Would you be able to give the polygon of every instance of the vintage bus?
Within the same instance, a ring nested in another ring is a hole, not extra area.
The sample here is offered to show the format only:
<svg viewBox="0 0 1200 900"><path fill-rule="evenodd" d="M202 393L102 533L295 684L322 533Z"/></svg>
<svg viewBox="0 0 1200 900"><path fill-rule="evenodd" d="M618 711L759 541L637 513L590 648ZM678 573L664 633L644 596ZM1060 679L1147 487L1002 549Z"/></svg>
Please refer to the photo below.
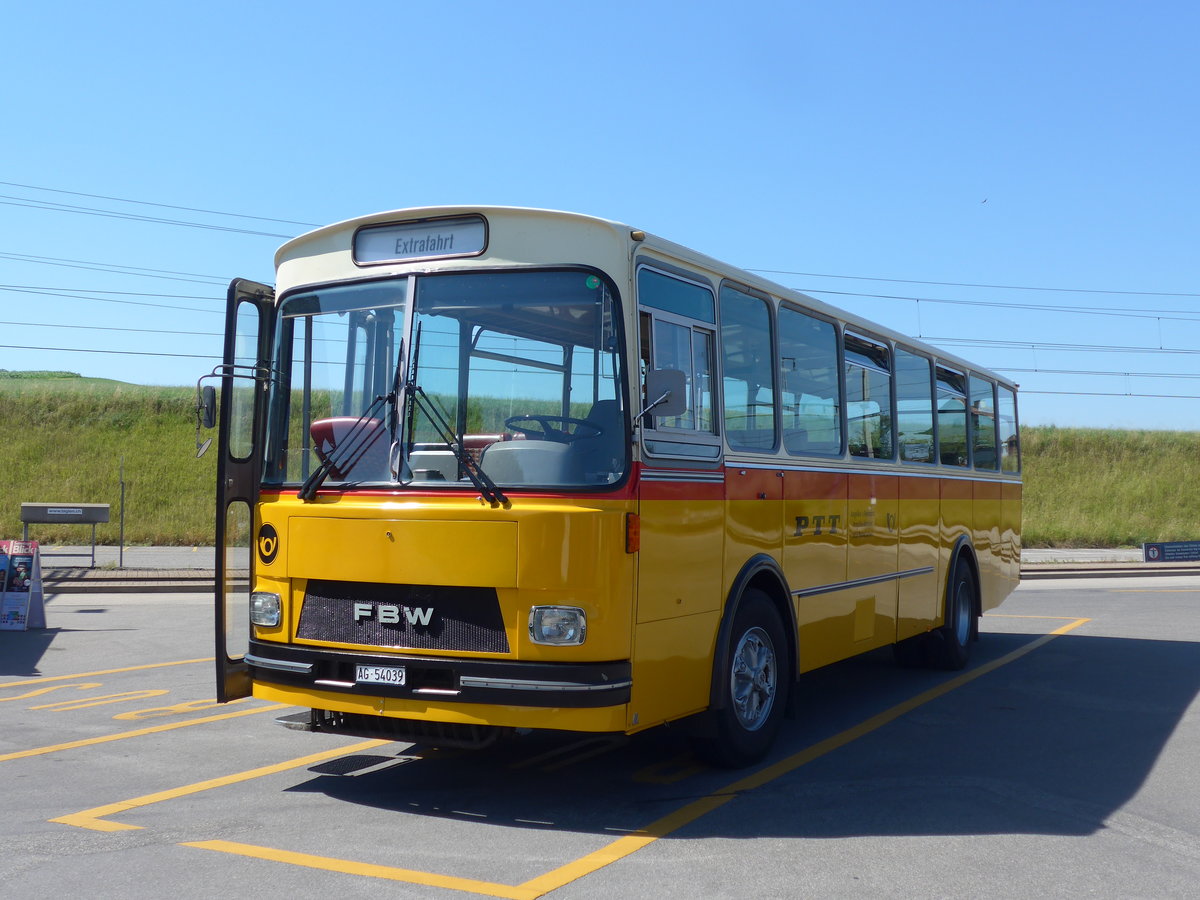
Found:
<svg viewBox="0 0 1200 900"><path fill-rule="evenodd" d="M626 734L687 718L699 752L720 765L747 766L766 755L804 672L892 644L901 663L962 668L982 613L998 605L1019 581L1021 491L1016 386L998 375L852 314L627 225L582 215L519 208L447 207L391 211L322 228L289 241L276 253L276 288L240 280L230 286L219 404L212 386L201 389L200 414L219 406L217 649L218 687L222 701L251 695L304 708L292 727L432 744L481 746L516 729ZM233 572L248 548L251 568L245 590Z"/></svg>

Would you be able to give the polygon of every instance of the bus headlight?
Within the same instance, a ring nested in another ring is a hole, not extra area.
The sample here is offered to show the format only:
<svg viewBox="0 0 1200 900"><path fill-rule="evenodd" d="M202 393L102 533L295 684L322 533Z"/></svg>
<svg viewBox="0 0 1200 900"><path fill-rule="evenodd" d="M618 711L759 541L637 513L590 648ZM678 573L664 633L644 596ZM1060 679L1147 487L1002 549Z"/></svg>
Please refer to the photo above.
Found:
<svg viewBox="0 0 1200 900"><path fill-rule="evenodd" d="M586 614L582 609L574 607L544 606L536 606L531 609L529 619L529 637L535 644L561 645L580 645L586 640Z"/></svg>
<svg viewBox="0 0 1200 900"><path fill-rule="evenodd" d="M250 620L254 625L272 627L279 625L281 612L281 599L278 594L269 592L252 592L250 598Z"/></svg>

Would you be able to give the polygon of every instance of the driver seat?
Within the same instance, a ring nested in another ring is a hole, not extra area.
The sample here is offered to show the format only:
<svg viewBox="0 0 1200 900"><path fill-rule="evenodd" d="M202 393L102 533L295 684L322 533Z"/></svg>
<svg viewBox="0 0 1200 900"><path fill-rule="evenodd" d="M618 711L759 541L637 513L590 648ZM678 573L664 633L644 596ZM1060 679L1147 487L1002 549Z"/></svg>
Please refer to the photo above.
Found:
<svg viewBox="0 0 1200 900"><path fill-rule="evenodd" d="M625 457L624 444L625 432L622 413L618 401L614 399L598 400L592 406L585 421L599 429L601 434L589 439L580 439L574 447L582 456L583 470L588 481L603 483L610 481L613 475L622 471Z"/></svg>

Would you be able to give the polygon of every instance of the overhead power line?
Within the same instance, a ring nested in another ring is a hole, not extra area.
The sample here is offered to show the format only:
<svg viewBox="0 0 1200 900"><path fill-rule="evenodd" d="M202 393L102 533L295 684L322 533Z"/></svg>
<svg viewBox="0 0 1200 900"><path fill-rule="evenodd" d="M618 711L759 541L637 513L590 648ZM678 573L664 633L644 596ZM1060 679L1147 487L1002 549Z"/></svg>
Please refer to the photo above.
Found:
<svg viewBox="0 0 1200 900"><path fill-rule="evenodd" d="M75 288L28 285L0 284L0 290L27 291L42 291L49 292L86 290L92 293L114 294L125 296L134 296L157 297L176 299L210 300L224 303L226 298L201 295L175 295L156 292L139 292L92 289L75 289Z"/></svg>
<svg viewBox="0 0 1200 900"><path fill-rule="evenodd" d="M939 286L1010 290L1138 296L1182 297L1193 298L1200 297L1200 293L1188 292L1163 292L1073 288L1041 287L1015 285L930 281L850 275L843 275L760 268L752 268L747 271L769 274L871 281L889 283L934 285Z"/></svg>
<svg viewBox="0 0 1200 900"><path fill-rule="evenodd" d="M1182 321L1200 321L1200 311L1192 314L1185 310L1155 310L1124 308L1103 308L1046 304L1026 304L998 301L955 300L925 297L873 294L855 292L833 291L805 288L806 293L861 297L873 299L882 299L966 306L1066 313L1129 318L1164 319Z"/></svg>
<svg viewBox="0 0 1200 900"><path fill-rule="evenodd" d="M223 337L221 332L208 332L173 330L131 328L110 326L94 326L38 322L26 322L0 321L0 325L20 327L33 327L52 328L56 330L66 329L126 333L176 335L181 335L191 337Z"/></svg>
<svg viewBox="0 0 1200 900"><path fill-rule="evenodd" d="M4 205L72 213L156 224L162 224L229 233L290 239L295 235L263 232L232 227L147 216L131 213L125 213L88 207L81 207L42 201L30 201L25 198L13 197L6 195L0 195L0 205Z"/></svg>
<svg viewBox="0 0 1200 900"><path fill-rule="evenodd" d="M1188 395L1158 394L1150 394L1126 392L1098 392L1023 390L1019 393L1026 395L1080 396L1095 397L1114 397L1183 400L1200 400L1200 396Z"/></svg>
<svg viewBox="0 0 1200 900"><path fill-rule="evenodd" d="M26 350L52 352L89 353L136 356L200 359L220 359L220 354L193 354L171 353L144 351L129 351L102 349L89 349L14 345L0 345L0 349Z"/></svg>
<svg viewBox="0 0 1200 900"><path fill-rule="evenodd" d="M8 259L14 261L119 274L198 283L208 283L227 284L230 279L220 276L157 269L119 264L86 261L0 251L0 259Z"/></svg>
<svg viewBox="0 0 1200 900"><path fill-rule="evenodd" d="M211 309L143 301L125 300L108 297L97 297L65 290L9 285L0 285L0 291L28 294L35 296L44 296L83 300L94 302L166 309L174 311L193 311L221 315L226 311L222 308ZM184 295L170 295L124 292L100 291L93 291L89 293L111 293L138 296L211 300L217 298L191 297Z"/></svg>
<svg viewBox="0 0 1200 900"><path fill-rule="evenodd" d="M1157 347L1147 347L1112 345L1112 346L1041 342L1027 342L941 337L917 336L922 340L930 343L960 346L974 346L1011 349L1054 350L1078 352L1111 352L1157 354L1200 354L1200 349Z"/></svg>
<svg viewBox="0 0 1200 900"><path fill-rule="evenodd" d="M1177 379L1200 379L1200 374L1135 372L1080 370L1029 368L993 367L995 371L1009 373L1066 375L1083 376L1152 378Z"/></svg>
<svg viewBox="0 0 1200 900"><path fill-rule="evenodd" d="M307 227L317 227L314 223L310 223L290 220L189 207L103 195L86 193L53 188L0 181L0 185L47 192L147 206L184 211L239 218L283 224L292 224Z"/></svg>
<svg viewBox="0 0 1200 900"><path fill-rule="evenodd" d="M890 283L1023 291L1169 297L1200 298L1200 292L1137 291L1089 288L1072 288L909 279L886 277L807 272L769 268L749 268L748 271L770 274ZM6 181L0 181L2 186L151 207L312 228L319 227L317 223L179 205ZM25 205L46 204L41 208L61 208L65 211L85 211L99 214L122 215L112 211L58 204L26 198L0 195L15 201L25 201ZM204 224L145 217L145 221L205 228L221 228ZM222 229L257 235L288 238L293 236L231 229ZM833 291L819 291L823 293L850 293ZM878 296L882 295L856 294L860 296ZM900 299L932 299L928 298L895 298Z"/></svg>

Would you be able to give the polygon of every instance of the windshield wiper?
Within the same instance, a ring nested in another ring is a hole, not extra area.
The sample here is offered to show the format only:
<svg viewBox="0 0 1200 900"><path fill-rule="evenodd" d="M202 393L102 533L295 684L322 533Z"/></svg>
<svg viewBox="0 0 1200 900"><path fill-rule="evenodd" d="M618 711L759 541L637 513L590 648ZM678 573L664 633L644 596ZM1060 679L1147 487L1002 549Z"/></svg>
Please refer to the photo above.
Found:
<svg viewBox="0 0 1200 900"><path fill-rule="evenodd" d="M392 389L387 398L389 402L389 438L388 467L393 480L406 483L411 480L411 471L408 464L407 454L399 440L401 421L401 388L407 384L402 380L404 356L404 343L401 339L396 362ZM408 409L408 401L405 397L403 404L404 410Z"/></svg>
<svg viewBox="0 0 1200 900"><path fill-rule="evenodd" d="M418 384L410 383L407 389L410 402L418 406L437 430L442 441L452 453L471 482L489 504L493 506L502 505L507 507L510 501L494 481L456 439L453 431L432 400Z"/></svg>
<svg viewBox="0 0 1200 900"><path fill-rule="evenodd" d="M434 402L416 381L421 341L421 324L418 323L413 344L412 358L404 390L405 405L410 441L414 424L407 412L412 408L419 408L436 430L441 440L451 452L468 478L484 499L492 506L502 505L507 508L511 502L493 480L483 470L457 439L454 431ZM400 465L407 470L406 453L401 453Z"/></svg>
<svg viewBox="0 0 1200 900"><path fill-rule="evenodd" d="M300 487L297 498L308 503L313 500L318 490L333 470L347 471L362 458L366 451L380 436L375 430L379 423L376 416L385 403L395 403L395 391L386 395L378 395L312 472Z"/></svg>

